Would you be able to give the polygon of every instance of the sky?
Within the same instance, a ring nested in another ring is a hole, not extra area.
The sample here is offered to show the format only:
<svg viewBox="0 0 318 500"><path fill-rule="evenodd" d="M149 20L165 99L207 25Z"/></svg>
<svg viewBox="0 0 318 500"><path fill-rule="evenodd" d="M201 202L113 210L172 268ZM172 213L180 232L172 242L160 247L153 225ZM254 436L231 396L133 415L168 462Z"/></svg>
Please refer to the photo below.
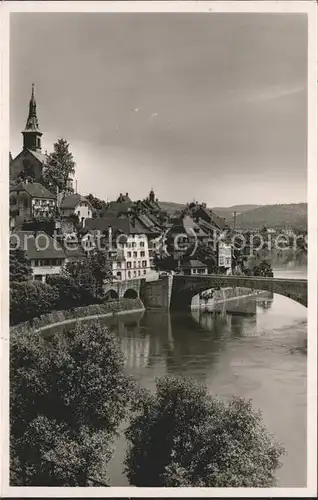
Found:
<svg viewBox="0 0 318 500"><path fill-rule="evenodd" d="M262 204L303 202L307 200L307 166L306 162L307 128L307 17L300 14L164 13L11 13L10 34L10 146L13 156L20 152L22 144L21 132L25 125L32 85L34 81L43 150L51 151L56 140L62 137L68 140L77 165L76 172L78 191L84 195L91 193L105 200L115 200L119 194L128 192L132 199L144 199L153 187L159 200L185 203L194 200L213 206L228 206L236 204Z"/></svg>

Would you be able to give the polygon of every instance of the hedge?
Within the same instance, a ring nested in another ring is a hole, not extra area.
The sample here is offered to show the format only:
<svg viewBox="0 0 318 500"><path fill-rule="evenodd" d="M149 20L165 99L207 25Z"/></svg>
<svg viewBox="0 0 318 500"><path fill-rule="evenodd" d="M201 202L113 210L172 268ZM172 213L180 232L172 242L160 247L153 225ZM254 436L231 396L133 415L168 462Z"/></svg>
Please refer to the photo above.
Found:
<svg viewBox="0 0 318 500"><path fill-rule="evenodd" d="M16 324L22 322L49 312L53 310L58 299L57 290L53 287L44 283L35 281L29 281L25 282L10 282L10 324Z"/></svg>

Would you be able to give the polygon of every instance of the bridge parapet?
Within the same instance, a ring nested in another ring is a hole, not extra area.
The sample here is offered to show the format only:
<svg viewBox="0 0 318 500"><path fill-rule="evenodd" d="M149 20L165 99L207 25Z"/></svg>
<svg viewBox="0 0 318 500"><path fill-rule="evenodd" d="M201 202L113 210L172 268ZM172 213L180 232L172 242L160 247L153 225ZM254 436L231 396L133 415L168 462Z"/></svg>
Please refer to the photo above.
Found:
<svg viewBox="0 0 318 500"><path fill-rule="evenodd" d="M172 304L177 304L179 309L180 306L188 306L193 296L211 288L237 287L248 288L258 290L265 290L285 296L294 300L307 307L307 279L288 279L276 278L237 276L213 275L195 276L175 275L173 281L172 296L171 300Z"/></svg>

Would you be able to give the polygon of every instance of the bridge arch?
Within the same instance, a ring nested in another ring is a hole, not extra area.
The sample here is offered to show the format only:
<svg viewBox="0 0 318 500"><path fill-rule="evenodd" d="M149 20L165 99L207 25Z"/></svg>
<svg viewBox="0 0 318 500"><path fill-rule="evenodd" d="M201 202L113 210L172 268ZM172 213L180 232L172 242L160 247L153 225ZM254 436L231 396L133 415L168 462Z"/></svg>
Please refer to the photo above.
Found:
<svg viewBox="0 0 318 500"><path fill-rule="evenodd" d="M285 296L307 307L307 280L304 279L300 280L275 278L231 276L219 275L192 276L176 275L173 278L173 282L170 305L172 309L183 309L190 308L193 297L209 289L233 287L237 287L268 291Z"/></svg>
<svg viewBox="0 0 318 500"><path fill-rule="evenodd" d="M126 290L123 296L123 298L131 298L133 299L138 298L138 294L136 290L132 288L130 288Z"/></svg>
<svg viewBox="0 0 318 500"><path fill-rule="evenodd" d="M109 289L106 293L104 299L106 301L118 300L119 298L119 296L116 290L113 289Z"/></svg>

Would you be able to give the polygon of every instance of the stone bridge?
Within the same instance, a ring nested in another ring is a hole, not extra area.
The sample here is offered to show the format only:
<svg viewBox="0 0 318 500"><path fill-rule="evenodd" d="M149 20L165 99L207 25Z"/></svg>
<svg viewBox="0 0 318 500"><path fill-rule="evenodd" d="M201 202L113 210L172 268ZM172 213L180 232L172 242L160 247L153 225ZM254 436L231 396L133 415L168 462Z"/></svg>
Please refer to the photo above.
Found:
<svg viewBox="0 0 318 500"><path fill-rule="evenodd" d="M109 300L115 300L119 298L135 298L139 297L143 302L146 309L186 309L190 308L193 297L208 289L217 289L235 287L268 291L285 296L307 307L307 279L288 279L257 277L214 275L191 276L181 275L175 275L173 276L166 276L155 281L146 282L146 279L140 279L114 282L105 284L104 290Z"/></svg>
<svg viewBox="0 0 318 500"><path fill-rule="evenodd" d="M214 275L195 276L175 275L173 278L173 282L171 291L170 308L175 309L183 309L190 308L192 297L208 289L213 289L231 287L239 287L260 290L264 290L285 296L307 307L307 279L283 279L277 278L257 277Z"/></svg>
<svg viewBox="0 0 318 500"><path fill-rule="evenodd" d="M141 290L144 285L145 279L138 279L134 280L120 281L116 281L109 283L104 284L104 292L106 296L106 300L114 300L124 298L140 298L141 294Z"/></svg>

